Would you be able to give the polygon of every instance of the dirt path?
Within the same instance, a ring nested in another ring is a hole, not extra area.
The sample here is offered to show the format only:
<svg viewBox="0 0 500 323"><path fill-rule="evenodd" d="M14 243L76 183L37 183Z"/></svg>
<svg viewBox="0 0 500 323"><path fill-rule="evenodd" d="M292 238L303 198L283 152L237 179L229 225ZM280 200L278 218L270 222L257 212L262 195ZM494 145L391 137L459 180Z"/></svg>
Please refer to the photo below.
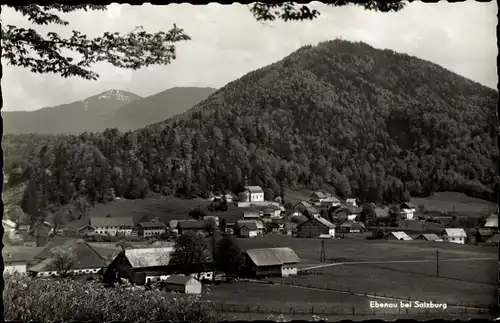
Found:
<svg viewBox="0 0 500 323"><path fill-rule="evenodd" d="M422 259L420 260L407 260L385 261L375 261L343 262L331 263L319 265L303 268L298 269L298 271L304 271L308 270L324 268L336 266L349 265L372 264L380 264L403 263L421 263L430 262L432 263L437 261L434 259ZM483 257L481 258L464 258L444 259L440 259L439 262L469 261L486 260L496 260L496 257Z"/></svg>

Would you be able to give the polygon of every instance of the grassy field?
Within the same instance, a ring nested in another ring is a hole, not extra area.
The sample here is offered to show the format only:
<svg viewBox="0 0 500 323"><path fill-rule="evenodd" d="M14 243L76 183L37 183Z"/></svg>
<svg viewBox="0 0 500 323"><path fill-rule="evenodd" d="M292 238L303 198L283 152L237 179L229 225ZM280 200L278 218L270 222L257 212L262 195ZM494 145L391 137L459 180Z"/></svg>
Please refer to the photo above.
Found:
<svg viewBox="0 0 500 323"><path fill-rule="evenodd" d="M139 199L135 200L123 199L116 200L113 202L105 204L98 204L90 210L88 217L103 217L109 214L113 217L125 217L130 216L136 221L145 218L151 219L156 217L167 223L172 220L190 219L189 212L199 206L203 212L208 215L218 216L225 219L229 222L234 222L240 218L242 214L242 209L233 204L229 204L229 209L224 212L212 212L208 211L208 207L211 202L207 200L199 199L191 199L191 200L175 198L163 198L159 199Z"/></svg>
<svg viewBox="0 0 500 323"><path fill-rule="evenodd" d="M261 238L239 239L241 249L288 246L295 250L304 263L299 268L326 266L322 268L313 268L308 270L319 274L307 276L297 276L287 280L303 286L324 287L340 290L349 290L361 293L367 292L383 295L421 300L438 300L453 304L462 304L487 306L496 302L497 294L497 276L498 264L496 260L496 248L420 241L380 241L353 239L324 240L326 258L335 263L341 262L347 264L319 264L321 241L314 239L301 239L275 235ZM436 250L439 250L439 269L440 277L436 278ZM395 261L421 261L425 262L393 263ZM360 264L355 262L382 262ZM486 260L475 260L475 258L490 258Z"/></svg>
<svg viewBox="0 0 500 323"><path fill-rule="evenodd" d="M458 215L467 216L480 217L487 216L496 211L497 207L496 203L476 198L470 197L462 193L448 192L438 192L433 196L422 198L412 198L411 201L418 206L423 205L428 211L449 212L456 211Z"/></svg>

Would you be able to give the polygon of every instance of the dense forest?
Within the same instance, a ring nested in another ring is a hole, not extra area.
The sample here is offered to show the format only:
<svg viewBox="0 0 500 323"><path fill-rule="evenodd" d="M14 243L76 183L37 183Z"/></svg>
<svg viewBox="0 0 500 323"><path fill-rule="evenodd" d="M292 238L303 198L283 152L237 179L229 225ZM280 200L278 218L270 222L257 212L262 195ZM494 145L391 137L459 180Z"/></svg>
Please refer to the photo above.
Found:
<svg viewBox="0 0 500 323"><path fill-rule="evenodd" d="M211 191L241 191L245 175L250 183L264 187L268 197L280 195L284 188L328 188L342 197L356 196L362 201L385 202L400 202L410 195L421 196L442 190L457 191L493 201L498 153L494 143L497 129L495 113L498 92L462 77L430 62L388 50L378 50L366 44L336 40L301 48L279 62L252 72L230 83L184 114L133 132L121 133L113 128L100 133L86 133L75 136L5 135L3 144L10 186L29 181L26 194L42 196L47 203L55 205L65 204L85 195L91 202L106 201L114 195L130 198L143 198L152 193L186 197L205 196Z"/></svg>

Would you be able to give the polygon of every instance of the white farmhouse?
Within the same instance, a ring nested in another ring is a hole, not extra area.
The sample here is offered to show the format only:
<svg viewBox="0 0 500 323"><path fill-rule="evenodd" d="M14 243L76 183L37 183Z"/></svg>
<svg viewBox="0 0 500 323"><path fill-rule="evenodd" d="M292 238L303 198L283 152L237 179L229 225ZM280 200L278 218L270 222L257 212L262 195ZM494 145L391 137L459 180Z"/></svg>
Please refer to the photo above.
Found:
<svg viewBox="0 0 500 323"><path fill-rule="evenodd" d="M357 207L357 203L355 198L350 198L346 199L346 205L348 206L352 206Z"/></svg>
<svg viewBox="0 0 500 323"><path fill-rule="evenodd" d="M26 255L17 254L8 252L10 253L4 254L4 273L13 273L26 274L27 270L27 266L28 260L26 256Z"/></svg>
<svg viewBox="0 0 500 323"><path fill-rule="evenodd" d="M263 233L264 227L262 222L257 220L241 220L237 222L237 225L239 229L239 235L243 237L254 237L261 236Z"/></svg>
<svg viewBox="0 0 500 323"><path fill-rule="evenodd" d="M92 217L90 223L91 221L90 225L95 229L95 233L100 234L108 234L112 235L121 234L129 236L132 235L132 231L134 227L134 223L132 217Z"/></svg>
<svg viewBox="0 0 500 323"><path fill-rule="evenodd" d="M248 195L248 201L252 203L253 202L264 202L264 193L263 189L259 186L245 186L245 190Z"/></svg>
<svg viewBox="0 0 500 323"><path fill-rule="evenodd" d="M465 241L467 237L465 230L461 228L445 228L447 229L443 230L442 237L443 235L443 241L444 241L461 244L465 244Z"/></svg>
<svg viewBox="0 0 500 323"><path fill-rule="evenodd" d="M416 210L416 207L413 203L409 202L405 202L400 205L400 213L402 217L406 219L411 220L414 218L414 214Z"/></svg>

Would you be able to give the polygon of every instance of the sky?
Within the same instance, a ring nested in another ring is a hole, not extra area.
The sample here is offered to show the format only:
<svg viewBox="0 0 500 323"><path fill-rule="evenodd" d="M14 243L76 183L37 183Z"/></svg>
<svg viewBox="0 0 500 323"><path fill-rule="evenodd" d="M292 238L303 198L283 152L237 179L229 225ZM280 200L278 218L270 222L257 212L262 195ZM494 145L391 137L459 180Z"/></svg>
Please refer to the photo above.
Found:
<svg viewBox="0 0 500 323"><path fill-rule="evenodd" d="M381 13L365 10L359 6L331 7L314 2L309 5L322 13L317 20L302 22L287 22L279 21L262 23L255 20L246 4L221 5L213 3L208 5L172 4L165 6L144 5L140 6L113 4L105 11L78 12L60 15L70 22L69 26L52 25L40 27L31 25L24 17L8 8L2 10L1 16L3 23L28 28L34 28L43 34L51 31L58 32L62 35L70 35L71 30L79 30L94 38L106 31L128 32L141 25L147 32L167 31L175 24L193 39L177 44L177 59L167 66L154 66L134 71L115 68L105 63L94 65L92 69L101 76L96 82L73 77L65 79L53 74L40 75L32 73L28 70L3 64L2 86L4 101L3 110L33 110L81 100L93 95L112 89L126 90L145 97L173 87L194 86L219 88L251 71L278 61L302 46L338 38L355 41L363 41L377 48L385 48L415 56L438 64L456 73L493 88L497 88L496 46L497 1L482 3L468 0L460 3L439 2L434 4L417 2L410 3L402 11L394 13Z"/></svg>

